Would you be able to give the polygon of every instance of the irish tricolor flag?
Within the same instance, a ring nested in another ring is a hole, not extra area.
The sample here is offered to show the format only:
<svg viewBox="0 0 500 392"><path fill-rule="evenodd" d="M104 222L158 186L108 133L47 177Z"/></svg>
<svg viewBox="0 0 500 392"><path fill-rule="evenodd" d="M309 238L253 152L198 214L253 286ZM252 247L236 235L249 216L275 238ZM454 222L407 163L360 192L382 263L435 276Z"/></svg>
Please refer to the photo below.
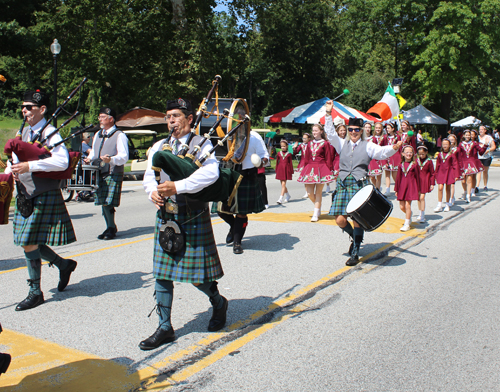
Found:
<svg viewBox="0 0 500 392"><path fill-rule="evenodd" d="M399 104L395 93L389 81L388 87L384 95L381 100L368 110L366 113L377 117L382 119L382 121L389 120L399 115Z"/></svg>

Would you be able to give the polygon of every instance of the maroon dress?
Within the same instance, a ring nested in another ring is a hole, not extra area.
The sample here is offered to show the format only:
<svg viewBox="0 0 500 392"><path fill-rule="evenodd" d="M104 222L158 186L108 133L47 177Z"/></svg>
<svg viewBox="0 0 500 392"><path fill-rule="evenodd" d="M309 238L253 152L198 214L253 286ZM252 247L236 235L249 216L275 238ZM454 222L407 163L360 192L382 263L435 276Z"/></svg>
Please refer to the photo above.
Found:
<svg viewBox="0 0 500 392"><path fill-rule="evenodd" d="M456 180L459 176L458 166L456 154L449 152L448 153L440 152L436 160L435 179L437 184L444 184L449 185L454 184Z"/></svg>
<svg viewBox="0 0 500 392"><path fill-rule="evenodd" d="M387 165L387 170L394 172L394 171L398 171L398 168L401 163L401 149L389 158ZM386 135L386 145L395 145L400 140L398 136L396 135L392 136Z"/></svg>
<svg viewBox="0 0 500 392"><path fill-rule="evenodd" d="M332 162L331 164L333 177L336 179L337 179L339 172L339 160L340 156L335 149L332 144L330 144L331 150L331 154Z"/></svg>
<svg viewBox="0 0 500 392"><path fill-rule="evenodd" d="M368 175L371 177L375 177L382 174L384 165L387 165L387 160L378 160L372 159L370 162L368 169ZM382 135L378 136L374 135L371 139L370 141L380 146L384 146L387 145L387 139Z"/></svg>
<svg viewBox="0 0 500 392"><path fill-rule="evenodd" d="M276 169L275 167L276 175L276 180L292 180L293 173L294 169L293 170L292 153L288 152L279 151L276 157Z"/></svg>
<svg viewBox="0 0 500 392"><path fill-rule="evenodd" d="M420 184L420 188L419 191L421 194L430 193L431 191L430 187L435 185L435 178L434 165L431 159L427 158L423 161L419 158L417 158L417 163L419 167L420 171L420 176L419 180Z"/></svg>
<svg viewBox="0 0 500 392"><path fill-rule="evenodd" d="M332 173L332 165L333 161L331 155L330 143L324 140L317 141L313 140L307 144L307 147L304 155L305 163L303 168L297 181L308 184L316 184L321 183L326 184L334 181L335 179Z"/></svg>
<svg viewBox="0 0 500 392"><path fill-rule="evenodd" d="M293 151L294 155L298 155L300 151L301 155L301 158L296 170L299 175L300 175L302 169L305 163L305 150L307 146L307 144L305 143L301 143L303 144L300 144L296 147L293 148Z"/></svg>
<svg viewBox="0 0 500 392"><path fill-rule="evenodd" d="M417 162L404 162L399 165L394 189L397 194L397 200L404 201L419 200L420 179L419 168Z"/></svg>
<svg viewBox="0 0 500 392"><path fill-rule="evenodd" d="M458 146L457 150L458 158L460 162L460 166L461 174L465 176L475 174L483 170L482 165L478 158L478 155L483 155L488 147L486 146L480 147L479 143L474 141L466 142L462 141Z"/></svg>

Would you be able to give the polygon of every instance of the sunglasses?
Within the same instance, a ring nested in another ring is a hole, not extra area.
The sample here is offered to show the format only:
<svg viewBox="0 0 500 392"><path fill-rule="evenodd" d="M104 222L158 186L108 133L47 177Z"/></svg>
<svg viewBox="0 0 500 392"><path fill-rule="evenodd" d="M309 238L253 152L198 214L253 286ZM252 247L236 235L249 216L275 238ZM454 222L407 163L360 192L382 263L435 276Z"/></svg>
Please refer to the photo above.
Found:
<svg viewBox="0 0 500 392"><path fill-rule="evenodd" d="M39 107L39 105L21 105L21 109L27 109L25 110L31 111L33 107Z"/></svg>
<svg viewBox="0 0 500 392"><path fill-rule="evenodd" d="M348 131L351 132L361 132L361 128L348 128Z"/></svg>

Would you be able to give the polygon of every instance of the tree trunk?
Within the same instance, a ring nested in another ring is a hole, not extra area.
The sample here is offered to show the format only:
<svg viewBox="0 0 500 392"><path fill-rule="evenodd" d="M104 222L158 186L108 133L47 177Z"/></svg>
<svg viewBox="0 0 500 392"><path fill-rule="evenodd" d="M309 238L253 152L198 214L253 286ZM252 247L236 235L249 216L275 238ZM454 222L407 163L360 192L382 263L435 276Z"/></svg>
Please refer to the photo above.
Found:
<svg viewBox="0 0 500 392"><path fill-rule="evenodd" d="M450 92L446 92L448 93L442 93L441 96L441 111L440 115L444 118L450 122L451 102L452 93Z"/></svg>

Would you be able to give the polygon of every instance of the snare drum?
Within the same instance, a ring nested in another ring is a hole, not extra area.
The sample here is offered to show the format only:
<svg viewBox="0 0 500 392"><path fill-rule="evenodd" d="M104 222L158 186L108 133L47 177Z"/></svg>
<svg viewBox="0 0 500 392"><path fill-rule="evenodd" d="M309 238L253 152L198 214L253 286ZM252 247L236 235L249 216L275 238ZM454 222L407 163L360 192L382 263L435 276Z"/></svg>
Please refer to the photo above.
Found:
<svg viewBox="0 0 500 392"><path fill-rule="evenodd" d="M371 184L365 186L357 192L349 202L346 208L346 213L352 218L366 231L372 231L378 228L387 220L391 213L394 205L376 188Z"/></svg>
<svg viewBox="0 0 500 392"><path fill-rule="evenodd" d="M98 187L97 181L99 173L99 167L94 166L90 165L78 165L75 170L75 172L72 176L72 178L68 180L67 187L68 190L85 191L95 191Z"/></svg>

